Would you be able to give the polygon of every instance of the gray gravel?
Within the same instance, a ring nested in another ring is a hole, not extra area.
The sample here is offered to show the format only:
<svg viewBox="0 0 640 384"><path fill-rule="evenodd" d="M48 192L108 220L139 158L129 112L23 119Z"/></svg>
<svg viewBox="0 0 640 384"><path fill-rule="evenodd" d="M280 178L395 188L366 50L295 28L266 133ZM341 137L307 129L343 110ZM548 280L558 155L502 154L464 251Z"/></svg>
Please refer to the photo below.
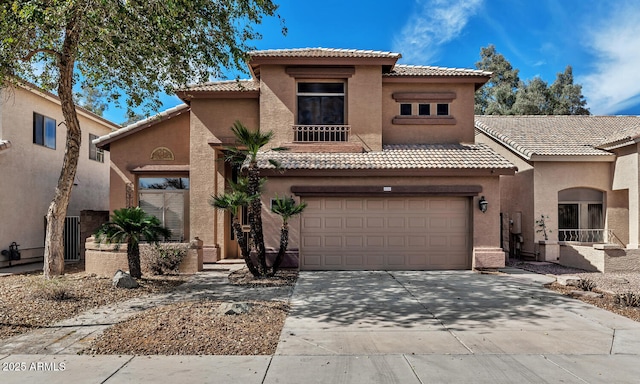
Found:
<svg viewBox="0 0 640 384"><path fill-rule="evenodd" d="M602 291L614 293L622 293L633 292L640 293L640 273L635 272L623 273L612 273L588 272L583 270L559 265L554 263L538 262L510 261L509 265L513 267L519 268L538 273L548 275L569 275L578 277L582 279L589 279L595 282L598 289Z"/></svg>

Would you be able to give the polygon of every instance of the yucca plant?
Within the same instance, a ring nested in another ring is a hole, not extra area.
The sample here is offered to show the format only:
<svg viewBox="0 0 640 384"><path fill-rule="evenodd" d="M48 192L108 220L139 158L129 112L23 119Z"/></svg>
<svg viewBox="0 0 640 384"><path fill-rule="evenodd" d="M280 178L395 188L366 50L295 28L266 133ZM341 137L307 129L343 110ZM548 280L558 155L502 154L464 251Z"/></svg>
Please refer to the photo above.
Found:
<svg viewBox="0 0 640 384"><path fill-rule="evenodd" d="M139 243L143 240L157 244L162 239L170 237L171 233L170 230L162 226L160 220L154 216L146 214L141 208L137 207L131 208L123 208L115 211L111 216L111 221L104 224L95 232L96 241L110 243L127 243L127 255L130 275L135 278L139 278L142 276L140 258Z"/></svg>
<svg viewBox="0 0 640 384"><path fill-rule="evenodd" d="M272 267L271 275L275 275L281 264L288 247L289 231L289 227L288 222L290 218L303 212L307 205L305 202L298 204L293 197L285 197L281 198L277 196L273 201L271 210L282 218L283 222L281 227L280 240L280 244L278 253Z"/></svg>

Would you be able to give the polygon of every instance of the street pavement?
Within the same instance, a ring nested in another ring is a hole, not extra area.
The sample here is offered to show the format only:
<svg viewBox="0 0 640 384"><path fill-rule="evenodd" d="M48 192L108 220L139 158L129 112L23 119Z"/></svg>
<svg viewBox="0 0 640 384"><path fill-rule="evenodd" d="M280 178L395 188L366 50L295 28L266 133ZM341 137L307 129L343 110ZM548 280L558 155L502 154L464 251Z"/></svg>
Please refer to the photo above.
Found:
<svg viewBox="0 0 640 384"><path fill-rule="evenodd" d="M24 336L21 343L4 340L0 347L0 383L24 383L45 381L49 383L170 383L186 381L197 383L535 383L640 383L640 323L636 322L553 292L541 286L554 278L507 268L506 274L484 274L468 271L419 272L412 271L301 272L294 291L273 292L274 297L286 300L290 294L291 311L286 321L274 356L97 356L77 355L77 349L69 347L50 352L28 353L29 337ZM192 284L173 294L171 301L209 295L220 295L231 300L240 299L225 282L225 273L208 272L197 275ZM85 326L93 326L85 313L83 322L66 321L70 339ZM33 338L31 344L51 342ZM68 345L83 343L81 337Z"/></svg>

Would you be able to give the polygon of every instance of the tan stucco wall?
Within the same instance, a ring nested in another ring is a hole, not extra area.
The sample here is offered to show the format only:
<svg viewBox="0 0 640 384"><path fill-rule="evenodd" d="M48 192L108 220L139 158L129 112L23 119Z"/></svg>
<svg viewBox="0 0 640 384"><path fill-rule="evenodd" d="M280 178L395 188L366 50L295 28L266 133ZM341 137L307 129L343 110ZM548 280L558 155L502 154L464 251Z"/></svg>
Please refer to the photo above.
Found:
<svg viewBox="0 0 640 384"><path fill-rule="evenodd" d="M154 125L138 132L115 141L110 144L111 164L110 181L111 185L110 206L111 211L126 207L127 203L126 183L131 183L134 188L133 204L138 205L136 177L130 170L146 165L189 165L189 114L185 113ZM151 160L151 153L158 147L168 148L174 155L174 160ZM156 177L167 177L173 175L167 174L161 174Z"/></svg>
<svg viewBox="0 0 640 384"><path fill-rule="evenodd" d="M532 255L536 253L535 240L534 197L534 178L533 165L481 133L476 134L476 142L486 144L517 167L518 170L514 176L500 176L500 197L501 211L509 222L517 221L520 216L520 233L523 238L521 252L526 255ZM514 222L510 224L509 233L517 233L518 224Z"/></svg>
<svg viewBox="0 0 640 384"><path fill-rule="evenodd" d="M546 226L553 231L549 234L549 240L558 240L558 191L570 188L590 188L605 191L605 210L608 205L606 192L610 190L611 181L610 172L610 163L604 162L543 162L537 161L534 167L534 183L535 187L534 206L534 219L542 215L550 216ZM543 240L542 233L536 234L536 240Z"/></svg>
<svg viewBox="0 0 640 384"><path fill-rule="evenodd" d="M329 79L295 78L285 73L285 66L273 65L263 65L261 69L260 121L262 131L274 131L275 135L271 147L293 141L292 125L296 124L297 98L297 81L307 82L314 81L322 82L341 81L346 81L346 94L345 121L351 128L350 142L362 144L365 150L380 150L382 145L381 132L381 100L382 84L380 67L372 66L355 66L355 72L351 77L344 79Z"/></svg>
<svg viewBox="0 0 640 384"><path fill-rule="evenodd" d="M44 218L55 191L62 166L65 148L66 129L64 124L58 126L56 132L56 149L50 149L33 143L33 112L55 119L57 125L64 121L59 101L52 96L19 88L12 88L3 91L0 95L2 139L11 141L11 148L0 153L0 173L2 177L0 184L0 213L0 250L5 249L14 241L19 244L23 261L43 256L44 236ZM78 115L82 132L82 140L76 177L77 185L73 187L70 203L68 209L68 216L79 216L81 210L105 210L109 208L109 153L105 151L103 164L89 159L89 133L100 136L111 132L111 126L80 111ZM4 265L4 261L0 261L0 266Z"/></svg>
<svg viewBox="0 0 640 384"><path fill-rule="evenodd" d="M639 186L640 178L640 168L638 164L638 144L621 148L616 151L617 158L615 162L612 166L613 179L612 184L612 189L616 191L625 192L628 196L627 211L622 210L616 217L616 221L620 221L624 220L624 214L627 214L628 221L627 246L633 249L639 248L640 242L640 190Z"/></svg>
<svg viewBox="0 0 640 384"><path fill-rule="evenodd" d="M210 141L216 139L223 141L232 139L233 135L230 129L235 120L239 120L250 129L258 128L259 120L259 107L257 99L194 99L191 104L190 141L190 178L191 184L190 199L191 237L199 237L204 243L204 254L205 262L214 260L220 257L220 247L224 248L225 228L228 228L228 216L210 206L209 201L211 196L223 193L225 189L225 179L231 176L225 172L224 162L219 153L209 145Z"/></svg>
<svg viewBox="0 0 640 384"><path fill-rule="evenodd" d="M266 246L277 248L279 244L279 230L281 223L281 218L269 211L270 200L276 196L291 196L290 186L295 185L316 185L320 186L333 185L366 185L387 186L410 185L481 185L483 190L480 195L486 196L491 202L486 213L480 212L478 208L478 200L480 196L472 198L471 206L472 224L472 239L469 251L476 253L484 251L494 259L498 256L500 265L484 265L484 267L495 267L504 265L504 254L499 250L500 230L500 210L499 201L491 201L491 196L499 196L499 182L498 177L432 177L428 178L414 177L305 177L269 177L263 195L263 220ZM290 248L299 248L300 221L298 216L290 220Z"/></svg>
<svg viewBox="0 0 640 384"><path fill-rule="evenodd" d="M419 83L409 84L390 82L384 82L382 89L382 130L384 144L441 143L474 143L474 84L430 84ZM455 120L455 125L440 125L436 124L422 125L397 125L392 123L393 118L400 114L399 103L392 96L394 92L453 92L457 96L450 104L450 114Z"/></svg>

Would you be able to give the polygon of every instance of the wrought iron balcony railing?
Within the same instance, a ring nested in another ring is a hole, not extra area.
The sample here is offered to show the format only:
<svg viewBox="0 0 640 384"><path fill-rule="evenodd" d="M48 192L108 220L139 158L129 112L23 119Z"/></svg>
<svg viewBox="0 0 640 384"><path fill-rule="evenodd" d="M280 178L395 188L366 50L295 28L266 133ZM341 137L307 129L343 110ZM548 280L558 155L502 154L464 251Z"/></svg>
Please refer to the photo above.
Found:
<svg viewBox="0 0 640 384"><path fill-rule="evenodd" d="M294 137L294 142L346 142L349 140L350 126L348 125L293 125Z"/></svg>

